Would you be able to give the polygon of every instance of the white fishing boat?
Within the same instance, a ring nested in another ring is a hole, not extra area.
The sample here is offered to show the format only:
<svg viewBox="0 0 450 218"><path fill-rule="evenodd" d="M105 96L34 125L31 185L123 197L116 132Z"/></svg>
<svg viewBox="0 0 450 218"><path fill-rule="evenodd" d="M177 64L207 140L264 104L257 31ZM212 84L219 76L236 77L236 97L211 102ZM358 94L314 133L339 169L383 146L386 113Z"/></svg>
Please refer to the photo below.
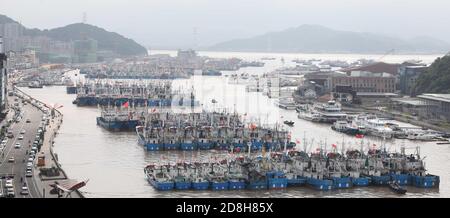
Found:
<svg viewBox="0 0 450 218"><path fill-rule="evenodd" d="M281 98L275 101L275 105L276 105L281 108L288 110L294 110L296 109L296 105L294 100L292 99L294 98Z"/></svg>
<svg viewBox="0 0 450 218"><path fill-rule="evenodd" d="M341 109L340 104L333 100L332 100L325 103L323 103L315 104L312 109L313 110L312 112L319 115L320 119L320 122L331 123L333 123L339 120L342 120L347 118L347 114L342 112Z"/></svg>

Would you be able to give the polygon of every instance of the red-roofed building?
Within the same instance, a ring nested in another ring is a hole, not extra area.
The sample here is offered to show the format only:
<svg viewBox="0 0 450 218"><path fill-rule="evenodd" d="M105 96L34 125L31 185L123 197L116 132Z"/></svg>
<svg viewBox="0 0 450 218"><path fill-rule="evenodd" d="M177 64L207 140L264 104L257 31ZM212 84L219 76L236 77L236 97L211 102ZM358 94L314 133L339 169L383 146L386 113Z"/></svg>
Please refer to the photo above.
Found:
<svg viewBox="0 0 450 218"><path fill-rule="evenodd" d="M364 71L374 73L388 73L395 76L398 74L398 69L400 65L401 64L391 64L382 62L379 62L375 63L360 67L344 69L340 71L342 71L347 73L348 74L353 71Z"/></svg>

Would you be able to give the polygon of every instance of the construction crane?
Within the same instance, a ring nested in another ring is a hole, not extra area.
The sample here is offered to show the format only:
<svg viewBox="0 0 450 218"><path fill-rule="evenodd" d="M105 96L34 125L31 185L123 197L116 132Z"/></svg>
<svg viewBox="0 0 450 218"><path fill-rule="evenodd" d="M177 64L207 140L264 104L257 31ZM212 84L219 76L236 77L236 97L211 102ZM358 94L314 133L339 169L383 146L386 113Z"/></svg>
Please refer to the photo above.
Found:
<svg viewBox="0 0 450 218"><path fill-rule="evenodd" d="M382 59L389 55L394 53L395 51L395 49L392 49L390 50L380 57L377 61L377 62L381 62Z"/></svg>

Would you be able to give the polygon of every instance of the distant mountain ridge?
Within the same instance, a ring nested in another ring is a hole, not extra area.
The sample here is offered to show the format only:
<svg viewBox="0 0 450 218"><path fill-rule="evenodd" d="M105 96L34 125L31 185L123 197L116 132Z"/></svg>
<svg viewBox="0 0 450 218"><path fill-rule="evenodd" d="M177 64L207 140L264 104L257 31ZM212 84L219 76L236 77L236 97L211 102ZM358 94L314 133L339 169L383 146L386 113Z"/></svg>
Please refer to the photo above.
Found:
<svg viewBox="0 0 450 218"><path fill-rule="evenodd" d="M393 49L397 52L426 53L438 53L447 52L450 48L450 44L441 40L436 39L429 37L417 37L410 40L406 40L370 33L365 33L346 31L340 31L317 25L303 25L296 28L291 28L277 32L271 32L261 35L244 39L236 39L227 41L208 47L208 50L235 51L262 51L285 52L326 53L384 53Z"/></svg>
<svg viewBox="0 0 450 218"><path fill-rule="evenodd" d="M133 40L114 32L109 32L102 28L88 24L82 23L76 23L65 26L48 30L30 29L23 27L24 28L23 32L24 36L29 36L33 37L42 36L46 36L54 40L68 42L84 38L91 38L97 41L99 50L109 50L124 56L139 55L143 55L147 54L147 49ZM9 23L19 23L4 15L0 15L0 24Z"/></svg>

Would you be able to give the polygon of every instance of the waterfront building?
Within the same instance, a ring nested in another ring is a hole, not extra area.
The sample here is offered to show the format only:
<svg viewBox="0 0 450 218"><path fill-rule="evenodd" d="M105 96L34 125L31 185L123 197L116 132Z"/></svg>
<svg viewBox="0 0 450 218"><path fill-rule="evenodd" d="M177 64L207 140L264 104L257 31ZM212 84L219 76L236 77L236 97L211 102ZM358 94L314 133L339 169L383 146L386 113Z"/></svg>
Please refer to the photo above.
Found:
<svg viewBox="0 0 450 218"><path fill-rule="evenodd" d="M419 65L411 66L403 64L399 67L399 79L400 77L399 88L402 94L408 95L412 95L414 94L412 89L416 83L416 81L420 74L427 70L428 68L427 66Z"/></svg>
<svg viewBox="0 0 450 218"><path fill-rule="evenodd" d="M183 59L189 59L196 58L197 56L197 55L196 51L192 50L193 49L190 49L186 50L178 50L177 55L178 58Z"/></svg>
<svg viewBox="0 0 450 218"><path fill-rule="evenodd" d="M336 90L336 86L350 86L357 92L380 93L394 93L396 90L396 78L392 74L384 72L380 73L379 72L375 73L366 71L352 71L346 76L333 76L330 78L331 82L330 82L332 90Z"/></svg>
<svg viewBox="0 0 450 218"><path fill-rule="evenodd" d="M415 116L418 115L422 116L426 111L427 106L426 102L417 98L393 98L392 101L393 102L392 107L397 111L399 111L403 113L408 113Z"/></svg>
<svg viewBox="0 0 450 218"><path fill-rule="evenodd" d="M38 67L39 65L39 58L38 58L35 50L31 49L25 49L20 51L16 51L10 50L6 53L8 58L8 62L7 69L20 70L34 68Z"/></svg>
<svg viewBox="0 0 450 218"><path fill-rule="evenodd" d="M97 41L93 39L84 39L82 40L78 40L74 41L73 46L73 53L72 62L75 63L92 63L97 62Z"/></svg>
<svg viewBox="0 0 450 218"><path fill-rule="evenodd" d="M436 120L445 121L450 122L450 94L437 94L425 93L421 95L416 96L420 99L425 102L426 106L425 113L425 117Z"/></svg>
<svg viewBox="0 0 450 218"><path fill-rule="evenodd" d="M3 50L6 51L11 51L9 50L17 51L21 50L23 45L20 39L23 35L23 26L18 23L12 22L10 23L6 23L0 24L0 36L2 36L4 44L3 46L4 46Z"/></svg>
<svg viewBox="0 0 450 218"><path fill-rule="evenodd" d="M395 76L398 74L398 69L400 65L398 64L392 64L381 62L378 62L370 64L364 66L353 68L351 68L343 69L342 72L346 72L348 74L352 72L353 71L362 71L374 73L387 73L392 75Z"/></svg>
<svg viewBox="0 0 450 218"><path fill-rule="evenodd" d="M331 78L336 77L345 77L346 75L345 73L341 72L330 71L328 72L315 72L309 73L304 75L305 80L305 84L313 82L314 85L319 86L323 88L323 91L330 92L332 91Z"/></svg>

